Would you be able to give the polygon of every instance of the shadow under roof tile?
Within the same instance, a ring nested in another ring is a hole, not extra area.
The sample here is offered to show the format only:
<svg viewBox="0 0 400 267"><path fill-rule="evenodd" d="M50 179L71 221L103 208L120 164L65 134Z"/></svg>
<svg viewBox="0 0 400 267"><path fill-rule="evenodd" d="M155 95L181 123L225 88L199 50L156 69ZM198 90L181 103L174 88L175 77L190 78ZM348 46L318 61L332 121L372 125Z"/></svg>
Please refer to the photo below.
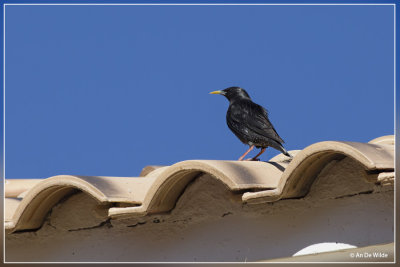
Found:
<svg viewBox="0 0 400 267"><path fill-rule="evenodd" d="M24 197L19 203L13 200L6 200L10 203L6 207L8 213L7 218L6 228L13 231L39 228L43 222L50 209L58 203L61 199L78 190L90 195L100 203L113 203L114 207L108 209L108 216L112 218L136 216L169 211L173 209L177 200L190 182L203 174L207 174L223 183L230 190L242 195L242 201L246 203L261 203L275 201L280 199L301 197L305 195L321 170L331 162L346 157L351 158L361 164L365 170L365 177L368 182L391 184L394 179L394 136L385 136L372 140L368 143L328 141L313 144L300 151L290 151L295 156L291 162L286 161L287 157L280 155L273 158L268 162L246 161L192 160L179 162L170 166L151 166L143 169L141 177L111 177L60 175L33 182L28 186L10 188L8 195L16 196L21 194L20 190L27 190ZM11 183L18 184L18 180Z"/></svg>

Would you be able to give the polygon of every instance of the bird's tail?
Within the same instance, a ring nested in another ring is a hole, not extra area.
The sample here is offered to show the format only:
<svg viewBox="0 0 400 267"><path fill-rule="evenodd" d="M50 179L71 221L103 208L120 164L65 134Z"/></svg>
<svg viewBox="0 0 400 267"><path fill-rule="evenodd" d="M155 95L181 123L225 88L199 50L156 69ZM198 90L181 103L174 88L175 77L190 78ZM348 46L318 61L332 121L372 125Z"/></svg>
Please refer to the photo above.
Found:
<svg viewBox="0 0 400 267"><path fill-rule="evenodd" d="M292 160L293 158L293 156L287 152L287 150L282 146L281 145L281 150L283 154L291 158Z"/></svg>
<svg viewBox="0 0 400 267"><path fill-rule="evenodd" d="M283 146L282 144L275 141L274 141L269 145L272 147L280 151L285 155L291 159L293 159L293 156L287 152L287 151Z"/></svg>

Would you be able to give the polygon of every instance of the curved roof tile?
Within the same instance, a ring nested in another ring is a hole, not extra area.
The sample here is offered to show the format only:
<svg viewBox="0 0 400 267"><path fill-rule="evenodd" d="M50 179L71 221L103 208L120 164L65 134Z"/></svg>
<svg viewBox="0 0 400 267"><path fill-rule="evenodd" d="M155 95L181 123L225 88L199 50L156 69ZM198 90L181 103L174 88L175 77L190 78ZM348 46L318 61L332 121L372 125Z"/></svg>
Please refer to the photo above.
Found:
<svg viewBox="0 0 400 267"><path fill-rule="evenodd" d="M253 203L271 202L284 198L292 198L304 196L308 191L312 183L323 168L331 161L346 156L352 158L364 166L366 173L365 173L367 180L369 172L373 174L379 171L383 172L394 169L394 146L385 144L380 145L376 144L352 142L325 141L313 144L298 153L286 169L281 177L279 186L274 190L269 190L258 192L248 192L244 194L242 198L244 202Z"/></svg>
<svg viewBox="0 0 400 267"><path fill-rule="evenodd" d="M32 188L32 187L44 179L9 179L5 181L5 186L6 188L5 193L5 197L8 198L15 198L20 197L21 194L27 191Z"/></svg>
<svg viewBox="0 0 400 267"><path fill-rule="evenodd" d="M394 145L395 141L394 136L392 135L385 135L387 136L383 136L373 139L367 143L376 144L381 144Z"/></svg>
<svg viewBox="0 0 400 267"><path fill-rule="evenodd" d="M273 189L278 186L280 178L285 166L276 163L270 163L251 161L230 161L208 160L190 160L177 163L163 170L151 186L141 206L136 207L112 208L109 211L110 216L115 217L127 215L143 215L149 213L163 212L171 210L184 189L192 180L200 175L205 173L209 174L226 185L229 189L233 191Z"/></svg>
<svg viewBox="0 0 400 267"><path fill-rule="evenodd" d="M393 184L394 176L394 136L385 136L372 140L368 143L327 141L313 144L300 151L291 151L295 158L289 163L286 156L279 155L266 162L243 161L191 160L180 162L170 166L152 166L144 168L140 177L103 177L60 175L34 182L26 188L19 189L6 184L6 196L13 197L21 194L21 190L27 190L22 201L11 201L6 209L14 210L12 217L9 211L5 227L13 231L39 228L50 209L66 196L78 190L88 194L101 203L116 203L109 210L109 217L141 216L151 213L165 212L173 209L177 200L190 182L198 176L206 173L225 184L230 190L242 195L243 202L252 203L259 203L275 201L284 198L302 197L307 193L312 183L323 168L333 160L349 157L360 163L365 168L365 178L370 182L385 184Z"/></svg>
<svg viewBox="0 0 400 267"><path fill-rule="evenodd" d="M12 218L12 223L8 224L6 228L13 228L13 230L31 229L35 229L40 227L46 215L52 207L58 203L62 199L76 190L80 190L88 194L100 202L109 202L128 203L134 205L139 205L142 201L146 190L151 180L147 179L137 178L111 177L78 176L66 175L60 175L45 179L35 184L26 194L16 209Z"/></svg>

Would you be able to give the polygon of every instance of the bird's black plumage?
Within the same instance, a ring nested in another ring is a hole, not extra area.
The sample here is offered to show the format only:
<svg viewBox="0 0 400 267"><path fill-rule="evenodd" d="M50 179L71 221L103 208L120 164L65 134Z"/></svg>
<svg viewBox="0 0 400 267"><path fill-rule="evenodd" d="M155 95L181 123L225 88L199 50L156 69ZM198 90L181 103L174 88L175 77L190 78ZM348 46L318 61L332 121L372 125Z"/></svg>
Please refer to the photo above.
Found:
<svg viewBox="0 0 400 267"><path fill-rule="evenodd" d="M252 147L243 155L245 155L251 150L253 145L258 148L262 148L263 149L259 156L268 147L272 147L280 151L287 156L292 157L285 149L282 144L284 143L283 139L279 136L275 129L269 120L267 110L261 106L253 102L247 92L243 89L239 87L230 87L220 91L211 92L214 94L220 94L225 96L229 101L229 107L226 116L226 121L228 126L231 130L243 143L247 144Z"/></svg>

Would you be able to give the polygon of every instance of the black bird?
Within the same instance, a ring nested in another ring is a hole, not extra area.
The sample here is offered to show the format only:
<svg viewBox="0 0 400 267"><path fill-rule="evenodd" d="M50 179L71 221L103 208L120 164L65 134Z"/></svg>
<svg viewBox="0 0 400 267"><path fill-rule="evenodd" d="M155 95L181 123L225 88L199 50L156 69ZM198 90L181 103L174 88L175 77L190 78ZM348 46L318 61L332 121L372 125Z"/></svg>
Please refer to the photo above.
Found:
<svg viewBox="0 0 400 267"><path fill-rule="evenodd" d="M256 160L265 151L267 147L272 147L280 151L285 155L291 158L293 157L285 150L282 144L284 141L278 134L268 118L268 112L261 106L253 102L247 92L243 89L239 87L230 87L220 91L214 91L209 94L219 94L225 96L229 101L229 107L226 116L227 125L236 136L245 144L249 145L250 147L239 159L240 162L254 147L262 148L260 152L250 160Z"/></svg>

